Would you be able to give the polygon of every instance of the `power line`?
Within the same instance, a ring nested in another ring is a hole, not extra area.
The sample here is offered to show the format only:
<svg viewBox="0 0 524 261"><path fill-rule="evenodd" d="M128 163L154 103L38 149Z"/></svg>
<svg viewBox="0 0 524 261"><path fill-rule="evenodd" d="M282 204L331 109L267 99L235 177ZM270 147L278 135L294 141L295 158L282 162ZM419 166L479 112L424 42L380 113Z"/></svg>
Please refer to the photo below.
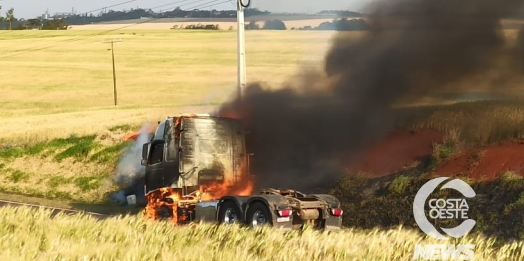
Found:
<svg viewBox="0 0 524 261"><path fill-rule="evenodd" d="M114 7L122 5L133 2L135 2L138 0L130 0L128 1L116 4L109 6L104 7L90 11L86 12L81 12L87 14L89 13L92 13L98 11L104 10L105 9Z"/></svg>
<svg viewBox="0 0 524 261"><path fill-rule="evenodd" d="M143 21L113 29L111 29L101 32L87 35L87 36L63 40L55 43L44 46L38 47L32 47L16 50L1 56L0 55L0 59L14 57L23 54L30 53L66 44L82 40L112 32L127 28L134 26L151 22L159 20L164 18L155 18ZM221 0L214 0L209 2L199 5L183 10L184 11L188 11L193 10L199 8L204 8L228 2L230 0L226 0L218 3L215 3Z"/></svg>
<svg viewBox="0 0 524 261"><path fill-rule="evenodd" d="M145 9L149 9L151 10L160 8L172 5L179 4L184 2L193 1L192 3L182 4L182 6L196 3L205 1L207 0L199 0L195 1L191 0L181 0L179 1L178 1L150 8L143 8ZM131 0L133 1L129 1L117 4L110 6L109 7L112 7L125 4L134 1L138 1L136 0ZM113 19L118 19L127 16L127 14L123 14L118 16L114 16ZM4 33L0 33L0 35L11 33L15 32L15 30L5 30L8 31ZM92 11L86 12L87 13L94 12L100 10L102 10L108 7L101 7L103 8L96 9ZM197 7L190 8L193 9L198 7L200 6L195 6ZM182 10L184 11L188 11L191 9L186 9L188 10ZM216 3L219 4L221 3Z"/></svg>
<svg viewBox="0 0 524 261"><path fill-rule="evenodd" d="M182 4L182 6L196 3L205 1L207 0L196 0L198 1L190 0L181 0L179 1L178 1L162 5L148 8L143 8L143 10L149 9L150 10L157 9L168 6L173 5L174 5L190 1L194 1L191 3ZM126 14L121 14L123 15L114 16L113 19L117 19L122 18L128 15ZM185 11L187 10L182 10ZM102 24L101 26L103 26Z"/></svg>
<svg viewBox="0 0 524 261"><path fill-rule="evenodd" d="M149 9L155 9L164 7L177 4L189 1L192 1L190 0L183 0L179 1L172 3L162 5L151 8ZM196 2L198 2L197 0Z"/></svg>

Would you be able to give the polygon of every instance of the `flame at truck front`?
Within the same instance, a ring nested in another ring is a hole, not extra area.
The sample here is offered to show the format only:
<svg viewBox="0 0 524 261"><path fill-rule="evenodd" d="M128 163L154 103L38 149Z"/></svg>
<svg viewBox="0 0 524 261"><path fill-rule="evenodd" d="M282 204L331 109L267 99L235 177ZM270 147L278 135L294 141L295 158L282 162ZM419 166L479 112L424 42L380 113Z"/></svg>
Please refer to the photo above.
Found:
<svg viewBox="0 0 524 261"><path fill-rule="evenodd" d="M194 204L198 202L205 201L215 200L227 195L232 195L245 196L252 195L254 184L253 180L247 179L239 182L233 185L228 186L229 183L216 183L208 185L203 185L199 187L201 188L190 195L183 196L179 194L175 188L165 187L154 190L146 194L147 204L143 211L144 216L153 220L167 220L175 224L190 221L190 217L194 212Z"/></svg>
<svg viewBox="0 0 524 261"><path fill-rule="evenodd" d="M248 158L244 141L244 133L240 121L236 119L205 116L191 114L177 117L168 117L165 121L160 122L150 142L145 144L143 148L142 163L146 168L145 182L147 206L144 212L147 217L154 219L168 219L176 223L192 220L195 214L194 210L197 203L204 201L215 201L224 196L230 195L245 196L251 195L254 187L254 182L249 173Z"/></svg>
<svg viewBox="0 0 524 261"><path fill-rule="evenodd" d="M180 199L180 195L172 188L162 188L149 192L151 193L146 194L147 204L142 213L148 218L155 220L166 218L175 224L179 222L177 213L178 207L178 203Z"/></svg>

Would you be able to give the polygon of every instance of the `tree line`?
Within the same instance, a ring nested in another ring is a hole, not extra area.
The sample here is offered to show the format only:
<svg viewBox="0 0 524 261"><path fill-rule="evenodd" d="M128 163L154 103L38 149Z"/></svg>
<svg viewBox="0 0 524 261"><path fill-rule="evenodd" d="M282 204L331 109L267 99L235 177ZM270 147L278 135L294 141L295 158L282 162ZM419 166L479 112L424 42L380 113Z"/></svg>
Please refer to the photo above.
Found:
<svg viewBox="0 0 524 261"><path fill-rule="evenodd" d="M297 29L299 30L325 30L348 31L361 31L368 30L368 26L367 22L363 19L352 19L343 18L339 19L335 19L331 22L325 22L321 23L318 27L305 26Z"/></svg>
<svg viewBox="0 0 524 261"><path fill-rule="evenodd" d="M0 15L0 29L11 30L29 30L33 29L44 30L65 30L69 27L66 19L62 18L54 18L51 20L43 20L35 18L26 20L24 19L17 19L15 16L14 8L9 8L5 14L5 17ZM2 9L2 6L0 6L0 14Z"/></svg>
<svg viewBox="0 0 524 261"><path fill-rule="evenodd" d="M38 18L28 19L17 19L14 14L14 8L10 8L6 13L5 17L0 15L0 29L15 30L26 30L30 29L51 30L65 30L71 25L79 25L95 23L146 18L158 19L163 18L206 18L210 17L217 18L236 18L236 10L216 11L218 10L182 10L179 6L171 11L156 13L151 10L139 9L132 9L129 11L118 11L110 10L106 12L102 12L97 15L89 14L71 14L66 17L55 16L50 19L42 19ZM271 13L266 11L261 11L255 8L248 8L244 10L246 17L258 15L266 15ZM2 8L0 5L0 13Z"/></svg>
<svg viewBox="0 0 524 261"><path fill-rule="evenodd" d="M102 22L148 18L158 19L165 18L236 18L237 10L226 10L222 11L214 10L184 10L178 7L171 11L156 13L151 10L141 9L133 9L129 11L115 11L111 10L106 12L102 12L97 15L89 14L80 14L67 17L67 22L71 25L78 25ZM271 13L266 11L261 11L255 8L246 8L244 11L246 17L258 15L266 15Z"/></svg>
<svg viewBox="0 0 524 261"><path fill-rule="evenodd" d="M3 23L5 24L5 28L11 30L12 28L13 23L16 19L14 15L14 8L10 8L5 14L5 17L4 17L0 15L0 24ZM0 6L0 11L2 10L2 6Z"/></svg>
<svg viewBox="0 0 524 261"><path fill-rule="evenodd" d="M50 19L42 19L38 18L28 19L16 19L13 7L6 11L4 16L0 16L0 29L15 30L67 30L70 25L78 25L102 22L137 19L148 18L156 19L165 18L206 18L210 17L219 18L236 18L236 10L227 10L223 11L211 10L182 10L179 6L171 11L156 13L151 10L140 9L133 9L129 11L114 11L102 12L97 15L89 14L72 14L65 17L61 17L55 16ZM342 18L340 19L334 19L333 22L326 22L315 28L308 26L300 28L291 28L291 30L336 30L340 31L367 30L367 23L362 19L352 19ZM274 20L268 20L260 27L254 20L244 26L248 30L287 30L285 23L280 20L276 19ZM245 12L246 17L267 15L271 13L266 11L261 11L255 8L247 8ZM359 16L359 13L344 11L323 11L317 14L324 15L346 15ZM216 30L219 28L201 28L196 26L188 29L209 29ZM0 15L2 8L0 5Z"/></svg>

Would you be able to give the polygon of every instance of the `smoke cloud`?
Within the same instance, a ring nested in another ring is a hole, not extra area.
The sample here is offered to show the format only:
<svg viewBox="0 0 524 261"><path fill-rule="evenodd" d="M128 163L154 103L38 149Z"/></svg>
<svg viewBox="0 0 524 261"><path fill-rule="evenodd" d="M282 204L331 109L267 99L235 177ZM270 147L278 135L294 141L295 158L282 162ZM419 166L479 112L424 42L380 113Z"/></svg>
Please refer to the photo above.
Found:
<svg viewBox="0 0 524 261"><path fill-rule="evenodd" d="M142 153L142 145L150 141L151 135L149 131L151 128L149 124L145 124L141 129L140 132L132 146L127 149L123 154L120 159L116 168L116 171L114 179L115 183L121 188L127 188L135 185L135 182L141 179L145 176L145 167L141 165Z"/></svg>
<svg viewBox="0 0 524 261"><path fill-rule="evenodd" d="M295 84L275 90L264 89L260 84L250 84L241 102L236 100L224 105L220 110L220 115L233 115L243 117L248 131L247 144L249 151L255 153L251 158L251 169L257 178L257 187L287 187L309 190L335 178L344 172L344 162L366 145L376 140L394 128L397 119L393 106L401 102L416 101L423 97L446 92L503 92L514 87L516 82L521 82L524 69L524 36L522 32L513 38L513 42L507 41L501 23L503 19L522 9L524 1L510 0L503 1L489 0L389 0L376 2L368 7L368 18L369 30L365 36L359 38L346 33L339 33L333 40L332 46L326 55L324 72L310 75L302 79L294 79Z"/></svg>

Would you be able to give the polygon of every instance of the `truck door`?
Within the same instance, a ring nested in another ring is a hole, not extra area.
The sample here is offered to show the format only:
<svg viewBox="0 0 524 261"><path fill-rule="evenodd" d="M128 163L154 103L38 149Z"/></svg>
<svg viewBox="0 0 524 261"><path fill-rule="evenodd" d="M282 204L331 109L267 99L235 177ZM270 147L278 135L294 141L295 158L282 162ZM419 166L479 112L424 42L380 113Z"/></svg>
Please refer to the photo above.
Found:
<svg viewBox="0 0 524 261"><path fill-rule="evenodd" d="M164 138L165 128L165 122L159 123L159 125L152 140L147 163L145 170L145 179L146 193L148 192L165 186L164 177L164 168L165 142Z"/></svg>
<svg viewBox="0 0 524 261"><path fill-rule="evenodd" d="M165 144L166 150L165 149L164 176L164 186L177 186L180 174L179 169L179 150L178 137L174 133L180 133L180 125L175 126L175 122L178 118L170 118L166 126L165 140Z"/></svg>

